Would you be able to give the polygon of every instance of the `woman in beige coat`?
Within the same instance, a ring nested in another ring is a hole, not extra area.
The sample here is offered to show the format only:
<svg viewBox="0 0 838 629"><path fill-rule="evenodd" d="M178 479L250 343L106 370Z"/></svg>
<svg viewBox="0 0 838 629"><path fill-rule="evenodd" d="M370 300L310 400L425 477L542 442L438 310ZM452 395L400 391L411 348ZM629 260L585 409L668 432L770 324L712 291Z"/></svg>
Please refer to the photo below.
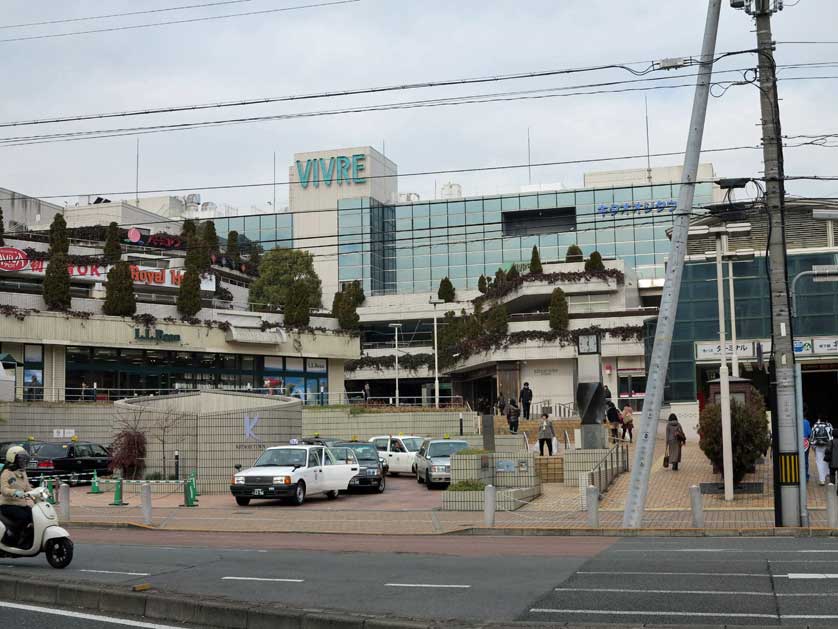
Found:
<svg viewBox="0 0 838 629"><path fill-rule="evenodd" d="M666 431L666 441L669 460L673 471L677 471L681 458L681 452L682 446L686 441L683 429L678 420L677 416L674 413L669 415Z"/></svg>

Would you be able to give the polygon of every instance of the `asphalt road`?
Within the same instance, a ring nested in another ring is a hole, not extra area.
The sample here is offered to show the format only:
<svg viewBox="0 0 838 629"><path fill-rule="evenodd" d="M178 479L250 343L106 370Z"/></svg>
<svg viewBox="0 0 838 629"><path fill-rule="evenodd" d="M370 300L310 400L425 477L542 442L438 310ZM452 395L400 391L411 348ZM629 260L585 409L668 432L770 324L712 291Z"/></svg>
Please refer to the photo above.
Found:
<svg viewBox="0 0 838 629"><path fill-rule="evenodd" d="M522 620L562 624L736 625L838 627L838 545L830 538L627 538L623 539L556 537L401 537L290 535L214 535L84 530L77 533L76 558L67 571L53 571L42 558L0 561L0 569L12 574L54 576L76 581L131 585L146 582L161 590L255 602L275 602L311 610L344 610L419 618L509 621ZM30 626L75 627L70 624L36 624ZM0 618L5 622L9 609L0 606ZM22 623L36 621L21 616Z"/></svg>
<svg viewBox="0 0 838 629"><path fill-rule="evenodd" d="M63 610L52 609L33 605L17 605L8 608L7 603L0 602L0 623L4 627L13 627L17 629L113 629L117 627L134 627L140 629L189 629L189 626L180 624L158 623L140 620Z"/></svg>

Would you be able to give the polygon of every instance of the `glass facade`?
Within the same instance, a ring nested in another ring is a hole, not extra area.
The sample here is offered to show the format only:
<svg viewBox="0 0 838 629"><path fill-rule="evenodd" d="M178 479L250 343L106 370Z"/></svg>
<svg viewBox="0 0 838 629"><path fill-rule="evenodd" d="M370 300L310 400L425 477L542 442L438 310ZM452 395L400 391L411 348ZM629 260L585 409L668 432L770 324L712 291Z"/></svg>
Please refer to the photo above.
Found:
<svg viewBox="0 0 838 629"><path fill-rule="evenodd" d="M367 294L432 292L443 277L449 277L457 289L476 288L480 275L493 275L498 268L529 262L532 246L538 246L542 262L563 260L569 245L578 244L586 255L596 250L605 258L620 258L642 278L663 278L664 261L670 250L666 231L672 224L672 213L679 194L680 184L659 185L536 193L401 204L386 207L371 199L339 200L339 282L361 280ZM712 184L698 184L695 197L695 206L712 203Z"/></svg>
<svg viewBox="0 0 838 629"><path fill-rule="evenodd" d="M717 341L719 337L717 292L715 263L687 263L684 272L671 351L668 378L667 399L674 401L694 401L700 394L695 356L695 342L700 341ZM737 340L771 339L769 286L764 257L754 260L733 263L734 276ZM816 282L805 278L797 283L798 310L801 314L794 322L794 337L830 336L838 333L838 321L835 314L838 310L838 282ZM789 280L800 272L810 270L813 265L838 264L838 255L829 253L794 255L788 258ZM727 278L727 265L725 265L725 303L728 337L730 333L730 308ZM646 333L646 360L651 356L654 328L648 325Z"/></svg>
<svg viewBox="0 0 838 629"><path fill-rule="evenodd" d="M250 241L259 242L265 251L275 248L293 248L293 215L289 213L284 214L263 214L213 219L219 239L225 240L230 231L236 231Z"/></svg>

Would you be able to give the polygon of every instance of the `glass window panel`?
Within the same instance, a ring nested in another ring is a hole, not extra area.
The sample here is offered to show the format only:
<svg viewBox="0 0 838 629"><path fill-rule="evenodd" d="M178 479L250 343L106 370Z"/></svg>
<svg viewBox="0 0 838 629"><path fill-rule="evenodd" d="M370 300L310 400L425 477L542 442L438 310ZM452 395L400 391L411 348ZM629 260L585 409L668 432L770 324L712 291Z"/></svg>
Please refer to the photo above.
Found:
<svg viewBox="0 0 838 629"><path fill-rule="evenodd" d="M672 186L669 184L665 184L663 185L658 185L652 186L652 198L655 200L668 200L672 198Z"/></svg>
<svg viewBox="0 0 838 629"><path fill-rule="evenodd" d="M618 257L630 256L629 255L633 256L635 252L635 247L634 243L630 242L627 243L623 242L617 242L615 249L615 255Z"/></svg>
<svg viewBox="0 0 838 629"><path fill-rule="evenodd" d="M611 189L602 189L594 191L594 204L605 204L609 205L614 203L614 191Z"/></svg>
<svg viewBox="0 0 838 629"><path fill-rule="evenodd" d="M552 208L556 207L556 193L540 193L537 195L538 199L538 207L543 209Z"/></svg>
<svg viewBox="0 0 838 629"><path fill-rule="evenodd" d="M485 259L487 264L498 265L502 263L503 259L502 250L487 250L485 253Z"/></svg>
<svg viewBox="0 0 838 629"><path fill-rule="evenodd" d="M24 350L24 363L43 363L43 345L32 345L26 344Z"/></svg>
<svg viewBox="0 0 838 629"><path fill-rule="evenodd" d="M443 201L444 202L434 202L430 204L430 214L436 216L447 216L448 211L448 207L447 203Z"/></svg>
<svg viewBox="0 0 838 629"><path fill-rule="evenodd" d="M520 198L520 209L538 209L538 194L531 194L529 195L522 195Z"/></svg>
<svg viewBox="0 0 838 629"><path fill-rule="evenodd" d="M425 203L426 204L417 204L412 207L414 207L413 216L415 220L418 217L428 217L430 214L430 208L429 204Z"/></svg>
<svg viewBox="0 0 838 629"><path fill-rule="evenodd" d="M496 197L494 198L484 198L483 200L484 212L498 211L499 212L502 208L501 197Z"/></svg>
<svg viewBox="0 0 838 629"><path fill-rule="evenodd" d="M474 214L472 213L483 214L483 202L480 198L476 200L470 200L465 202L466 209L466 213Z"/></svg>
<svg viewBox="0 0 838 629"><path fill-rule="evenodd" d="M445 277L449 276L447 264L446 266L438 268L433 268L432 273L431 280L434 285L438 285L438 282Z"/></svg>
<svg viewBox="0 0 838 629"><path fill-rule="evenodd" d="M427 267L423 267L421 268L415 268L413 272L413 277L414 281L429 280L431 275L430 269Z"/></svg>
<svg viewBox="0 0 838 629"><path fill-rule="evenodd" d="M244 217L238 217L229 219L230 223L230 231L236 231L240 234L244 234Z"/></svg>
<svg viewBox="0 0 838 629"><path fill-rule="evenodd" d="M444 215L432 215L431 218L430 224L432 228L443 228L447 227L448 221L448 217Z"/></svg>
<svg viewBox="0 0 838 629"><path fill-rule="evenodd" d="M466 265L466 253L460 253L458 254L451 254L449 257L449 265Z"/></svg>
<svg viewBox="0 0 838 629"><path fill-rule="evenodd" d="M478 265L482 267L485 261L485 259L483 251L475 252L474 253L470 252L467 256L467 263L470 265Z"/></svg>
<svg viewBox="0 0 838 629"><path fill-rule="evenodd" d="M449 277L452 279L464 279L466 276L466 266L450 266L450 273Z"/></svg>
<svg viewBox="0 0 838 629"><path fill-rule="evenodd" d="M619 188L613 190L614 200L615 203L631 202L633 199L632 190L631 186L627 188Z"/></svg>
<svg viewBox="0 0 838 629"><path fill-rule="evenodd" d="M520 200L518 196L512 196L508 197L503 197L502 200L502 207L501 205L503 211L512 211L520 209Z"/></svg>

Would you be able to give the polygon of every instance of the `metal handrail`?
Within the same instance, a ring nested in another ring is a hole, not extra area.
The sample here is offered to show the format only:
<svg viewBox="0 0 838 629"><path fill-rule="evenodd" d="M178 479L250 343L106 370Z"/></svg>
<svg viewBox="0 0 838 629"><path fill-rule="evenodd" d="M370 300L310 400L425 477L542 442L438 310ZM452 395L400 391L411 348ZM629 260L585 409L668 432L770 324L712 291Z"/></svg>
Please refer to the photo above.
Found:
<svg viewBox="0 0 838 629"><path fill-rule="evenodd" d="M616 442L588 474L589 484L595 486L601 494L607 492L610 486L619 474L628 471L628 444L617 438Z"/></svg>

